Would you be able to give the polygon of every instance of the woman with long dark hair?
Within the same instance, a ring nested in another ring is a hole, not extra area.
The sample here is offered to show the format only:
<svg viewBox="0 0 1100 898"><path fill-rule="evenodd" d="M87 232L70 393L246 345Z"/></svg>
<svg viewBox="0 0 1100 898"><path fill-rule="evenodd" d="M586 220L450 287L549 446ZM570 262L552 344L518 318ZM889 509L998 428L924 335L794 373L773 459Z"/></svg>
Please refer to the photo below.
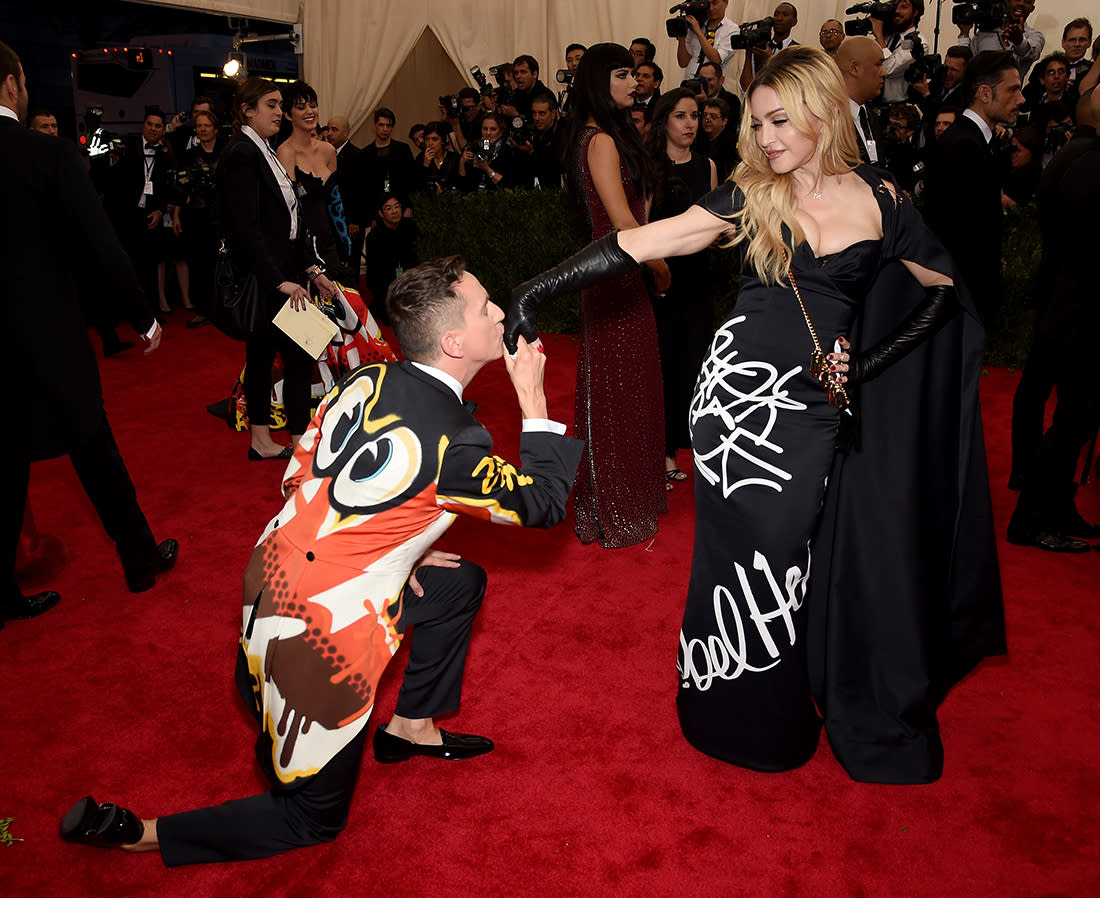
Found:
<svg viewBox="0 0 1100 898"><path fill-rule="evenodd" d="M860 159L846 92L834 61L820 50L796 46L777 53L751 84L739 138L742 160L733 177L679 216L608 236L516 290L506 321L505 345L536 338L532 309L543 299L634 270L646 259L695 253L721 237L741 254L741 281L737 303L710 343L691 399L690 426L695 469L696 525L691 576L679 642L677 703L682 732L697 749L728 762L760 771L787 770L807 762L818 746L822 722L836 757L855 780L923 784L942 774L944 752L935 711L950 687L986 656L1005 652L1004 620L978 397L984 333L966 289L955 290L956 266L902 192Z"/></svg>
<svg viewBox="0 0 1100 898"><path fill-rule="evenodd" d="M310 300L306 285L311 282L326 296L336 291L308 246L294 182L268 143L278 132L283 115L281 91L274 83L258 78L247 78L239 87L234 100L235 133L224 150L217 169L219 224L236 266L256 276L265 310L265 323L248 337L243 387L248 405L251 443L248 453L249 460L290 459L292 450L271 440L270 396L272 389L272 363L277 352L284 363L283 396L288 428L295 446L310 420L310 387L313 359L271 322L288 297L294 309L303 309Z"/></svg>
<svg viewBox="0 0 1100 898"><path fill-rule="evenodd" d="M670 289L653 297L653 308L657 326L664 396L665 438L665 471L669 485L686 480L686 474L678 467L677 450L691 448L688 427L688 407L702 359L713 332L712 292L705 251L667 259L671 277ZM700 114L694 91L678 88L662 95L656 103L645 144L659 171L649 216L651 222L673 217L685 211L718 184L716 165L708 157L692 149L700 130Z"/></svg>
<svg viewBox="0 0 1100 898"><path fill-rule="evenodd" d="M660 370L654 317L642 275L635 270L581 292L581 344L578 357L575 426L577 436L588 444L575 487L576 534L583 543L598 541L604 547L626 547L654 536L658 514L667 510L663 456L663 424ZM629 118L635 85L632 56L626 48L608 42L589 47L581 61L571 88L572 108L565 170L568 189L586 213L593 239L639 227L646 222L645 193L652 186L651 163ZM667 288L668 269L661 261L652 263L660 293Z"/></svg>

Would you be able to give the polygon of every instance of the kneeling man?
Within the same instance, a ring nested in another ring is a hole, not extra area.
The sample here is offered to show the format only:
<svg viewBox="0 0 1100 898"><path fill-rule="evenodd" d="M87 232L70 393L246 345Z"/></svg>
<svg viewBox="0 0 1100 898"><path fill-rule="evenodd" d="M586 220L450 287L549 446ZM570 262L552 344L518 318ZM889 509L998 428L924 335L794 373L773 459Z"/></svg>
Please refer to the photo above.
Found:
<svg viewBox="0 0 1100 898"><path fill-rule="evenodd" d="M503 314L458 256L419 265L394 281L387 298L391 320L408 362L363 365L338 384L324 400L289 463L283 484L285 505L267 527L246 568L237 683L261 724L256 754L272 786L266 793L209 808L144 820L117 805L84 798L71 809L60 825L63 839L138 851L159 849L167 865L259 858L335 838L346 823L379 678L410 624L416 626L394 718L376 729L373 744L376 761L391 764L420 754L443 759L466 759L492 750L489 739L441 731L432 718L458 709L470 631L485 590L485 571L468 561L430 548L461 512L495 523L548 527L560 522L584 444L564 436L564 426L547 419L542 344L520 341L517 353L505 359L524 419L519 468L492 454L491 438L462 403L462 391L485 364L503 356Z"/></svg>

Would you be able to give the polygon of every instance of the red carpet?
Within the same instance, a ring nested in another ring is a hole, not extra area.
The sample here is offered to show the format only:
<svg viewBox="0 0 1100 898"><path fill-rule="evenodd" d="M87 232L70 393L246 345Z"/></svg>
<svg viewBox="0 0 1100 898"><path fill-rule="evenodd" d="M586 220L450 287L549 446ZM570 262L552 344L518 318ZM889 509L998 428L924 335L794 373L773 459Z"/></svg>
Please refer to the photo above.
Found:
<svg viewBox="0 0 1100 898"><path fill-rule="evenodd" d="M1100 835L1096 821L1100 695L1095 674L1100 651L1100 553L1068 558L1001 544L1011 655L984 666L955 689L940 713L948 759L941 782L918 788L851 783L824 745L808 766L783 776L750 773L704 757L684 743L674 715L676 639L688 575L693 524L690 484L678 486L651 545L611 551L578 545L568 522L547 534L458 521L444 544L486 566L491 583L470 651L463 710L450 726L494 737L497 752L454 766L425 759L382 768L367 754L349 827L337 842L262 862L165 870L157 855L132 856L61 843L58 820L73 801L90 792L152 816L250 794L262 786L252 758L253 728L231 685L244 563L260 531L279 506L279 466L246 462L247 441L204 410L227 393L241 365L242 349L209 328L189 332L176 312L159 353L143 359L138 350L101 364L110 419L155 534L182 541L180 564L148 594L129 595L116 557L65 459L35 465L30 498L39 531L65 543L67 566L48 583L24 583L24 589L57 588L65 598L53 612L0 631L2 703L0 816L18 842L0 846L0 895L7 896L678 896L1085 897L1100 893ZM994 369L983 385L997 525L1002 536L1014 496L1006 490L1009 409L1018 374ZM501 363L486 370L468 391L503 454L514 455L520 418ZM569 337L548 339L551 414L570 419L575 349ZM389 719L404 661L403 652L384 681L374 719ZM1085 517L1100 520L1100 490L1092 482L1080 504Z"/></svg>

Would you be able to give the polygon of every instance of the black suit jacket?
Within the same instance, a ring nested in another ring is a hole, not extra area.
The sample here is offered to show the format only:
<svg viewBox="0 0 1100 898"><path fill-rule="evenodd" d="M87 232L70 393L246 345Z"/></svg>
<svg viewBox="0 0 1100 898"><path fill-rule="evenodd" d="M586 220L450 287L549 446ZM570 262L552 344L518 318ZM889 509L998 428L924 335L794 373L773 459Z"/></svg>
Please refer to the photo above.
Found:
<svg viewBox="0 0 1100 898"><path fill-rule="evenodd" d="M1003 218L999 170L993 153L976 123L961 115L933 146L925 176L925 217L929 226L940 239L953 258L967 285L973 293L979 312L988 325L1000 302L1000 280Z"/></svg>
<svg viewBox="0 0 1100 898"><path fill-rule="evenodd" d="M237 133L229 142L218 162L217 177L218 221L222 236L226 239L234 262L241 270L255 275L273 314L281 304L276 289L283 281L303 282L304 268L317 260L306 261L301 254L304 241L290 241L291 217L278 181L262 150L245 135ZM299 219L298 235L304 234L304 227Z"/></svg>
<svg viewBox="0 0 1100 898"><path fill-rule="evenodd" d="M169 172L177 166L170 145L162 141L151 161L152 195L146 196L144 205L139 205L145 189L145 172L146 160L143 137L137 135L126 138L123 143L123 152L118 161L104 173L104 204L121 237L144 236L147 223L147 216L154 211L165 213L169 199Z"/></svg>
<svg viewBox="0 0 1100 898"><path fill-rule="evenodd" d="M28 130L5 116L0 119L0 192L5 210L0 217L0 241L6 257L0 268L0 325L7 340L0 367L6 385L27 385L18 438L32 459L58 456L87 439L100 424L103 412L98 370L79 301L81 290L111 291L126 320L141 334L155 323L131 264L95 192L87 172L73 146L66 140Z"/></svg>
<svg viewBox="0 0 1100 898"><path fill-rule="evenodd" d="M350 224L363 224L365 214L362 192L362 150L349 141L337 152L337 174L341 197L343 201L346 221Z"/></svg>

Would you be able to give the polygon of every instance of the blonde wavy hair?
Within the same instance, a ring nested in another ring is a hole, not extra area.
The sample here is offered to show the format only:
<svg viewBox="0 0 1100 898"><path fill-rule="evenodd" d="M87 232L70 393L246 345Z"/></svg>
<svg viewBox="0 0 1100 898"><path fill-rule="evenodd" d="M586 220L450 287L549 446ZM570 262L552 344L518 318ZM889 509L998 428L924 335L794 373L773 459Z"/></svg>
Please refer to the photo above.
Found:
<svg viewBox="0 0 1100 898"><path fill-rule="evenodd" d="M749 87L739 133L739 149L742 160L730 178L743 191L745 199L743 208L732 216L736 231L726 245L734 246L748 239L747 261L765 284L785 283L793 249L805 240L805 234L796 217L797 203L793 173L779 174L774 172L764 151L757 145L749 110L753 95L760 87L769 87L776 91L790 122L798 132L816 142L823 176L837 175L852 171L860 161L857 139L848 106L848 98L839 69L833 59L821 50L805 46L794 46L781 51L770 60ZM792 236L793 248L783 240L782 225L787 225ZM810 115L821 121L821 134L817 134Z"/></svg>

